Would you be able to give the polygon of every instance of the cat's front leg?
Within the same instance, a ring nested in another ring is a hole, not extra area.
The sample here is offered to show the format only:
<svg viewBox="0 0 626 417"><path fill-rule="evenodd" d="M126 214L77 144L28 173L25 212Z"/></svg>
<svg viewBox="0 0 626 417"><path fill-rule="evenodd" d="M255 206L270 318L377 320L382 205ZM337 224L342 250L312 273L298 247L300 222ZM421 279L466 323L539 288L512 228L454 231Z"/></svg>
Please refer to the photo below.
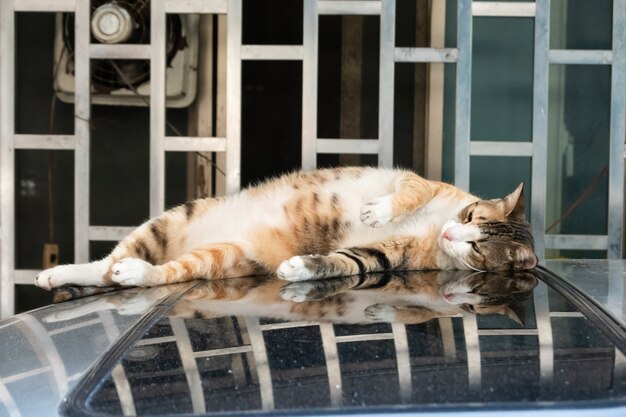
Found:
<svg viewBox="0 0 626 417"><path fill-rule="evenodd" d="M414 238L403 238L371 244L366 246L341 249L326 255L317 255L295 256L281 263L276 273L280 278L290 281L300 281L312 279L344 276L374 272L386 271L407 266L413 269L433 269L433 265L427 264L422 265L414 262L415 258L407 259L407 253L419 250L419 243Z"/></svg>
<svg viewBox="0 0 626 417"><path fill-rule="evenodd" d="M280 290L280 294L283 299L289 301L299 302L316 300L320 300L342 293L351 289L358 285L361 280L356 276L349 276L325 280L314 280L306 282L293 282L283 286Z"/></svg>
<svg viewBox="0 0 626 417"><path fill-rule="evenodd" d="M409 171L403 171L396 180L393 192L384 196L379 197L372 200L363 205L360 210L360 220L365 224L372 227L381 227L391 222L397 222L401 221L408 215L414 212L419 208L428 203L433 198L437 191L437 185Z"/></svg>
<svg viewBox="0 0 626 417"><path fill-rule="evenodd" d="M366 308L364 311L365 316L368 320L376 322L397 322L405 324L416 324L423 323L438 317L445 317L430 309L418 306L398 306L386 304L375 304Z"/></svg>

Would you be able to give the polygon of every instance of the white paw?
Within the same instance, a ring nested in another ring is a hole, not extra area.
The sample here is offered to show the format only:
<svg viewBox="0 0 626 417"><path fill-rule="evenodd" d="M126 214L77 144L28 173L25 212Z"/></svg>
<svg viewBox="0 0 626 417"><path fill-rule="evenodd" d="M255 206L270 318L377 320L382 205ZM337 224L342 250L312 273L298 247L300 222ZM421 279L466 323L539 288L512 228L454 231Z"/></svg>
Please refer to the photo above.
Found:
<svg viewBox="0 0 626 417"><path fill-rule="evenodd" d="M381 227L393 220L392 196L389 195L381 197L377 198L367 203L361 207L360 214L360 220L365 224L372 227Z"/></svg>
<svg viewBox="0 0 626 417"><path fill-rule="evenodd" d="M38 274L35 280L35 284L39 287L47 290L67 284L73 283L76 274L72 271L77 267L74 265L63 265L48 269L47 269Z"/></svg>
<svg viewBox="0 0 626 417"><path fill-rule="evenodd" d="M292 284L289 284L283 287L280 291L281 296L285 301L301 302L306 301L309 293L313 287L313 285L305 283L296 283Z"/></svg>
<svg viewBox="0 0 626 417"><path fill-rule="evenodd" d="M277 270L277 274L279 278L289 281L297 281L306 280L314 277L313 272L308 269L305 265L302 256L295 256L287 260L282 262Z"/></svg>
<svg viewBox="0 0 626 417"><path fill-rule="evenodd" d="M391 322L395 321L395 307L390 305L384 304L376 304L369 306L364 310L365 316L368 320L372 321L381 322Z"/></svg>
<svg viewBox="0 0 626 417"><path fill-rule="evenodd" d="M112 273L112 280L124 286L136 286L147 285L149 284L148 279L150 274L153 270L154 266L143 260L136 258L123 258L111 267Z"/></svg>

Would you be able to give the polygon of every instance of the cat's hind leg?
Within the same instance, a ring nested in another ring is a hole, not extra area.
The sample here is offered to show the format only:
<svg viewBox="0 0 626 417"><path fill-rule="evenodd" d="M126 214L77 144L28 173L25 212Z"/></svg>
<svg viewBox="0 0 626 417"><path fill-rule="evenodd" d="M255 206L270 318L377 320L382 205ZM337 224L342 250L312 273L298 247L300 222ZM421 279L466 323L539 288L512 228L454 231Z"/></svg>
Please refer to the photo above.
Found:
<svg viewBox="0 0 626 417"><path fill-rule="evenodd" d="M202 278L210 279L238 277L257 274L265 271L248 258L243 248L235 243L217 243L185 253L176 259L160 265L154 265L141 259L131 258L124 258L115 263L111 268L113 281L125 286L152 286L177 283Z"/></svg>
<svg viewBox="0 0 626 417"><path fill-rule="evenodd" d="M38 274L35 280L35 284L39 287L48 290L57 287L70 284L86 286L103 286L103 276L107 273L110 263L109 257L99 261L83 264L61 265L45 270Z"/></svg>

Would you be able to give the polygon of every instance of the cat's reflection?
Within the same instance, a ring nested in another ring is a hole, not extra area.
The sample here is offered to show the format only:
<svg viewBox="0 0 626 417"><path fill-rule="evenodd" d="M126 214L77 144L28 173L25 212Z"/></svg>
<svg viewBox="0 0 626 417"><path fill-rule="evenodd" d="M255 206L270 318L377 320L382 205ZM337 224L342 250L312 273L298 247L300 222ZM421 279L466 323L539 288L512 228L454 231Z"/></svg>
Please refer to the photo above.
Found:
<svg viewBox="0 0 626 417"><path fill-rule="evenodd" d="M525 301L537 283L537 279L532 271L509 273L459 271L422 271L418 272L385 273L289 283L270 277L242 278L208 281L195 288L176 304L170 314L179 317L202 317L206 318L230 315L245 315L287 320L324 321L343 323L365 323L375 321L410 323L421 323L434 318L458 315L464 311L482 315L497 314L506 316L522 325Z"/></svg>

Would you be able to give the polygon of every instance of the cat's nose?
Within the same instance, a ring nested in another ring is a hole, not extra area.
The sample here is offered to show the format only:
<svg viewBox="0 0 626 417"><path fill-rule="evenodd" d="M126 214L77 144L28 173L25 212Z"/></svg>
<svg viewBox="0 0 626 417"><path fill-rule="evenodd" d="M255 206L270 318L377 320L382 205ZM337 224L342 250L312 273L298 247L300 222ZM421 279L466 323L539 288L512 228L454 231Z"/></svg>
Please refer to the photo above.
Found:
<svg viewBox="0 0 626 417"><path fill-rule="evenodd" d="M450 228L446 230L443 235L444 238L451 241L453 240L451 234L450 229L452 228Z"/></svg>

